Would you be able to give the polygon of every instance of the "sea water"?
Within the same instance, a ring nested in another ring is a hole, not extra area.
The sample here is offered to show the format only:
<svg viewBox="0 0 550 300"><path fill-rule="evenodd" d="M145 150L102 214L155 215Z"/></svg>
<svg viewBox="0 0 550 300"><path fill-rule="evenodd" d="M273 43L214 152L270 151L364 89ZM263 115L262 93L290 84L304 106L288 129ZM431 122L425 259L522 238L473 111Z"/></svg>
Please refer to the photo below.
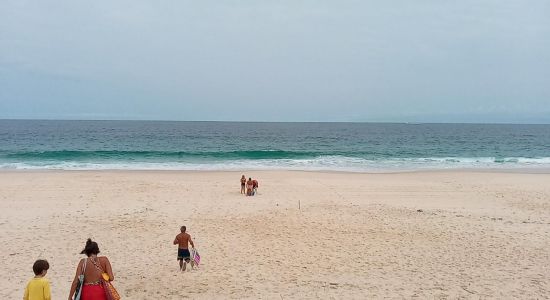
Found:
<svg viewBox="0 0 550 300"><path fill-rule="evenodd" d="M550 169L550 125L453 124L348 123L263 123L241 122L176 122L154 121L70 121L36 120L0 120L0 169L70 169L191 170L314 170L370 172L430 169L471 168L539 168Z"/></svg>

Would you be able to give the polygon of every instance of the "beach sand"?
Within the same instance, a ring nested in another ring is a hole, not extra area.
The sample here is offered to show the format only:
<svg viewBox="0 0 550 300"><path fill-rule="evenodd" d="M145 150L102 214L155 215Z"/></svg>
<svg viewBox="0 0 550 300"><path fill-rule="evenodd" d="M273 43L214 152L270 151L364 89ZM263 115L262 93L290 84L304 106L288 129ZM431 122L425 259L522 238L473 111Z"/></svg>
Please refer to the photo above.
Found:
<svg viewBox="0 0 550 300"><path fill-rule="evenodd" d="M122 171L6 171L0 173L0 253L4 265L0 289L0 299L21 299L26 282L33 276L32 265L36 258L46 258L52 266L47 276L51 282L53 299L66 299L86 238L91 237L99 243L101 253L111 260L115 274L114 285L125 299L283 299L450 298L546 299L550 296L550 174L533 174L465 171L368 174L276 171L244 172L259 179L259 196L246 197L239 194L239 172ZM178 273L176 249L172 242L181 225L186 225L202 257L200 270Z"/></svg>

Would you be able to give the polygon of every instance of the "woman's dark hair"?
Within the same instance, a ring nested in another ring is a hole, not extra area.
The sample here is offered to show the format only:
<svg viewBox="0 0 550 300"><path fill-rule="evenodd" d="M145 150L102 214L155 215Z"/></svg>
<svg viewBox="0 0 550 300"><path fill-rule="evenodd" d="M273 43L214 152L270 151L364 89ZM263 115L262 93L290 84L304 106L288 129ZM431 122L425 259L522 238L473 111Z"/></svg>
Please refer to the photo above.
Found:
<svg viewBox="0 0 550 300"><path fill-rule="evenodd" d="M35 275L39 275L45 270L47 271L49 268L49 263L45 260L37 260L33 265L33 271Z"/></svg>
<svg viewBox="0 0 550 300"><path fill-rule="evenodd" d="M96 255L101 252L100 251L98 245L95 241L94 243L90 238L88 239L87 239L85 247L81 252L81 254L86 254L87 256Z"/></svg>

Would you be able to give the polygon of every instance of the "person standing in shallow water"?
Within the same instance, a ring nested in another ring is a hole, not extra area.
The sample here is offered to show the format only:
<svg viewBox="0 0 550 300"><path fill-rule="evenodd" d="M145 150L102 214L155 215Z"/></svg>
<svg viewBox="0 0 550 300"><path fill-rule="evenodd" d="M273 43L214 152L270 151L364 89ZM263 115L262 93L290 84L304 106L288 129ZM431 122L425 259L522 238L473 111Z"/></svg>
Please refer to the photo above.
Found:
<svg viewBox="0 0 550 300"><path fill-rule="evenodd" d="M190 262L193 269L194 263L190 258L189 243L194 249L194 243L191 238L191 237L186 231L186 226L181 226L180 231L182 232L178 234L173 242L174 245L178 245L178 253L177 258L179 262L180 271L186 271L186 264Z"/></svg>
<svg viewBox="0 0 550 300"><path fill-rule="evenodd" d="M81 294L81 300L107 300L106 297L105 291L101 283L102 277L102 273L107 273L109 277L109 281L113 281L114 277L110 262L106 256L99 257L97 256L100 252L98 244L90 239L88 239L85 246L84 250L82 250L81 254L85 254L87 258L82 259L77 266L76 274L72 283L68 299L72 300L79 280L79 275L84 274L84 282Z"/></svg>
<svg viewBox="0 0 550 300"><path fill-rule="evenodd" d="M241 188L241 194L245 194L246 192L246 179L245 175L242 175L241 180L240 178Z"/></svg>

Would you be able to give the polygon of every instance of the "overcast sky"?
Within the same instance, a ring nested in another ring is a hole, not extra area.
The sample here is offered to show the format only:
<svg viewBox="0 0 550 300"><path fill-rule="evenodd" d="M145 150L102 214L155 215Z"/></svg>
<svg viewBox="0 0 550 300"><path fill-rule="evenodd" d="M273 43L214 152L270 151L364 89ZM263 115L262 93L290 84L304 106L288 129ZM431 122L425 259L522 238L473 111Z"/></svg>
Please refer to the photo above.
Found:
<svg viewBox="0 0 550 300"><path fill-rule="evenodd" d="M505 122L520 123L550 123L550 0L489 0L347 1L219 1L140 1L81 1L67 0L45 1L1 0L0 5L0 118L198 120L281 121Z"/></svg>

